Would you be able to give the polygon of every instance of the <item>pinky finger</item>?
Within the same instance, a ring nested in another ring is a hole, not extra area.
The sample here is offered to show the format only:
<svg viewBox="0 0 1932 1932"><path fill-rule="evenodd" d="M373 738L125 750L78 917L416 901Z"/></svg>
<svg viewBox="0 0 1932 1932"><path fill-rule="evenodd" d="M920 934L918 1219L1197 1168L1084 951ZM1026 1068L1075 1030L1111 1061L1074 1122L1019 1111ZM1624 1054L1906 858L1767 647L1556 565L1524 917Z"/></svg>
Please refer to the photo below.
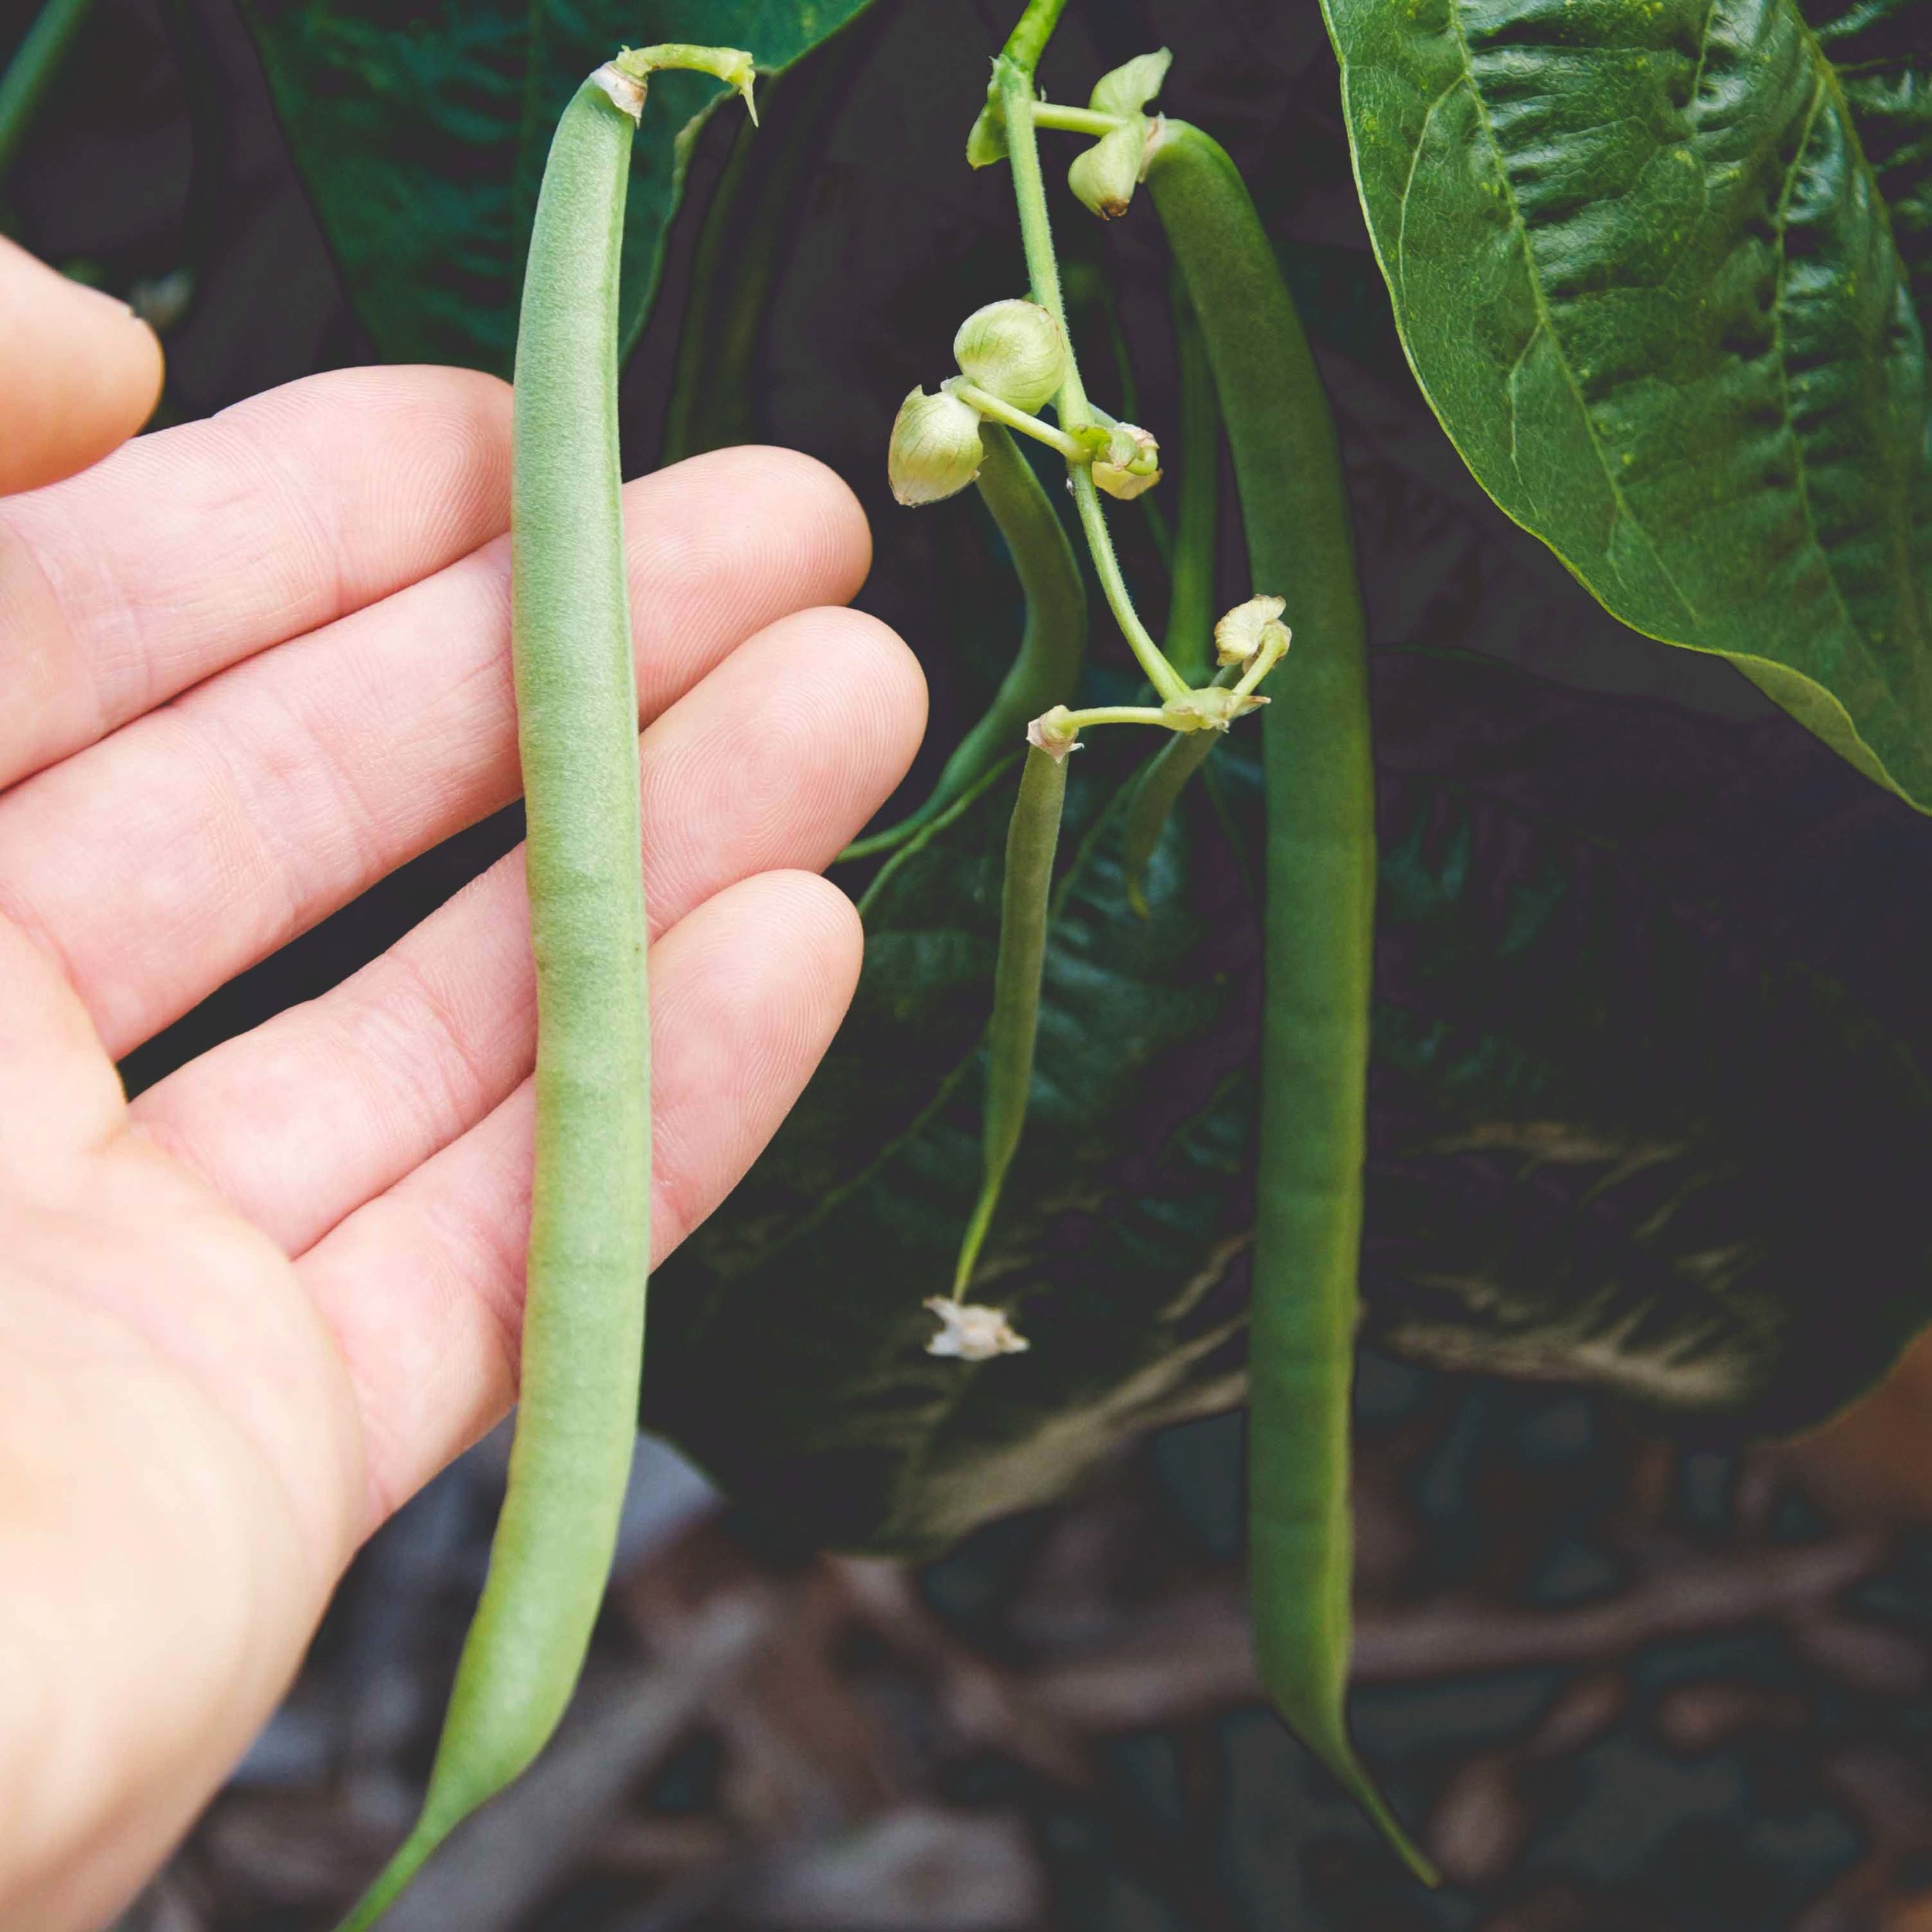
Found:
<svg viewBox="0 0 1932 1932"><path fill-rule="evenodd" d="M513 1400L521 1321L533 1124L532 1087L528 1080L490 1114L389 1191L355 1212L308 1251L298 1264L312 1297L335 1332L357 1391L369 1484L368 1531L493 1423ZM651 947L654 1119L654 1267L723 1199L776 1131L831 1042L856 984L862 942L855 912L838 889L809 873L763 873L719 892Z"/></svg>

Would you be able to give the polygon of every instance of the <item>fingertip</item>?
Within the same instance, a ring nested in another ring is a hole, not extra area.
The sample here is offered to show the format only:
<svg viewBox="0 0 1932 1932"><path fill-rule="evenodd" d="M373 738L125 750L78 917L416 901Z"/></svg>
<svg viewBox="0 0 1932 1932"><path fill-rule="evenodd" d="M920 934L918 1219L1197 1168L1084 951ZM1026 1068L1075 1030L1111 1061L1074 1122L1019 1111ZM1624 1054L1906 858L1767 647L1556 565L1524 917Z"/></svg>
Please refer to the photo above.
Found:
<svg viewBox="0 0 1932 1932"><path fill-rule="evenodd" d="M138 432L152 413L161 392L165 363L158 338L124 303L61 275L9 241L0 238L0 415L9 430L0 446L0 495L28 490L60 481L94 464Z"/></svg>
<svg viewBox="0 0 1932 1932"><path fill-rule="evenodd" d="M786 506L787 557L798 604L847 602L862 587L871 568L872 543L869 521L855 495L835 470L804 452L776 445L734 445L686 459L662 474L706 498Z"/></svg>

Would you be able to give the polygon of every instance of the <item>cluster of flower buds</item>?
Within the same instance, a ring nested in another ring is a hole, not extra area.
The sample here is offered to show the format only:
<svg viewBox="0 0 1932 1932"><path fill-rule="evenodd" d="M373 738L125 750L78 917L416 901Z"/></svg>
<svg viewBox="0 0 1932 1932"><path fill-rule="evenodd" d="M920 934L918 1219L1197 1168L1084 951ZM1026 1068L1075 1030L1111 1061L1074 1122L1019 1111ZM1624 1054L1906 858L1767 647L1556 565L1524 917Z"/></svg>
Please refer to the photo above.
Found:
<svg viewBox="0 0 1932 1932"><path fill-rule="evenodd" d="M1013 298L989 304L968 318L956 335L954 348L959 372L930 395L917 387L903 400L893 424L888 456L889 480L896 499L903 505L939 502L966 488L976 477L984 455L981 426L988 416L1057 447L1072 462L1090 464L1097 486L1118 498L1135 498L1160 479L1157 440L1143 428L1104 417L1075 434L1055 429L1036 414L1056 396L1065 379L1069 357L1063 332L1050 313L1032 301Z"/></svg>
<svg viewBox="0 0 1932 1932"><path fill-rule="evenodd" d="M1172 60L1170 51L1165 49L1138 57L1103 77L1093 89L1089 104L1090 111L1115 118L1118 124L1073 161L1069 172L1069 185L1083 204L1104 219L1114 219L1126 212L1138 184L1145 179L1148 161L1165 131L1163 117L1145 113L1147 104L1159 93Z"/></svg>
<svg viewBox="0 0 1932 1932"><path fill-rule="evenodd" d="M953 347L961 374L930 396L917 387L906 397L894 423L889 450L889 479L895 498L903 505L941 501L967 487L976 477L983 455L980 435L981 412L954 392L962 383L1029 415L1048 403L1060 386L1067 359L1064 338L1054 318L1036 303L1015 298L988 304L968 317L957 333Z"/></svg>

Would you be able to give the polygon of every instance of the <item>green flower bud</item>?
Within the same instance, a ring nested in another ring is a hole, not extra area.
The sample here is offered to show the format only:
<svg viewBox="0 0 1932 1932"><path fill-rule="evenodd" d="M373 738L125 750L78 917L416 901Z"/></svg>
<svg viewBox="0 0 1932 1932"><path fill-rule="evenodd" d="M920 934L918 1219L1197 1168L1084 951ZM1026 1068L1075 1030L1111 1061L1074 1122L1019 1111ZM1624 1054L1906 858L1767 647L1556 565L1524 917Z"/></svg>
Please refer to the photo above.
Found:
<svg viewBox="0 0 1932 1932"><path fill-rule="evenodd" d="M1103 219L1114 219L1126 212L1139 180L1146 146L1147 123L1138 115L1110 132L1075 158L1069 168L1069 185L1080 202Z"/></svg>
<svg viewBox="0 0 1932 1932"><path fill-rule="evenodd" d="M889 481L895 498L903 505L917 505L940 501L966 488L976 477L983 456L978 414L967 403L944 390L930 396L917 387L903 400L893 427L888 457Z"/></svg>
<svg viewBox="0 0 1932 1932"><path fill-rule="evenodd" d="M1114 219L1126 212L1164 123L1145 114L1145 105L1158 94L1171 62L1171 53L1165 49L1138 57L1102 77L1093 90L1089 103L1092 111L1119 118L1121 124L1073 162L1069 172L1070 186L1083 204L1104 219Z"/></svg>
<svg viewBox="0 0 1932 1932"><path fill-rule="evenodd" d="M1104 456L1097 456L1091 468L1095 486L1107 494L1121 500L1131 500L1155 485L1161 478L1158 440L1147 430L1128 423L1115 423L1110 430L1108 448Z"/></svg>
<svg viewBox="0 0 1932 1932"><path fill-rule="evenodd" d="M1281 648L1286 649L1290 633L1281 621L1286 604L1281 597L1257 595L1228 611L1216 624L1214 633L1218 663L1223 666L1248 665L1271 638L1278 641Z"/></svg>
<svg viewBox="0 0 1932 1932"><path fill-rule="evenodd" d="M1043 308L1030 301L1012 298L984 306L967 318L956 335L954 348L959 369L970 381L1020 410L1032 414L1049 402L1062 385L1066 359L1065 341L1057 322Z"/></svg>

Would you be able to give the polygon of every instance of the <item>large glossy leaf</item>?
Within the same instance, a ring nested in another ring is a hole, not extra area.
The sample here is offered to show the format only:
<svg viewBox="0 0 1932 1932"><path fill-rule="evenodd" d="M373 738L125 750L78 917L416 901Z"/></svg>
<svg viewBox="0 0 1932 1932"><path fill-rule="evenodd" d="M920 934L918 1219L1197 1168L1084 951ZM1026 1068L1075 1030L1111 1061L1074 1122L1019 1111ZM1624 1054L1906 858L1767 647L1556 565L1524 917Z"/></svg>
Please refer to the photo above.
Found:
<svg viewBox="0 0 1932 1932"><path fill-rule="evenodd" d="M1726 655L1845 757L1923 808L1932 808L1932 492L1924 325L1932 298L1932 39L1919 0L1324 0L1340 59L1358 182L1411 361L1441 420L1478 479L1507 512L1548 542L1617 615L1651 637Z"/></svg>
<svg viewBox="0 0 1932 1932"><path fill-rule="evenodd" d="M1733 1431L1791 1428L1819 1419L1869 1384L1932 1313L1932 1026L1920 989L1932 950L1932 907L1894 889L1932 862L1932 828L1782 721L1746 726L1573 693L1468 658L1410 655L1385 660L1377 687L1383 844L1365 1285L1371 1333L1394 1352L1438 1364L1597 1383ZM1239 851L1259 831L1256 779L1233 741L1216 757L1226 822L1196 794L1158 856L1149 922L1126 907L1107 799L1122 747L1100 735L1071 792L1069 869L1053 925L1033 1111L976 1291L1014 1308L1032 1352L969 1368L921 1352L976 1185L981 1060L1010 776L994 782L882 876L867 905L869 954L858 1005L804 1103L750 1179L655 1284L646 1409L760 1514L803 1539L888 1549L930 1549L994 1515L1050 1498L1147 1426L1239 1399L1250 1201L1258 930Z"/></svg>
<svg viewBox="0 0 1932 1932"><path fill-rule="evenodd" d="M522 261L550 135L572 90L617 46L675 39L747 47L767 73L786 67L862 11L866 0L457 0L405 11L376 0L242 0L300 170L333 247L359 315L386 359L450 361L508 372L512 350ZM628 206L624 275L626 335L634 338L654 291L691 143L719 93L715 83L675 73L655 77L639 134Z"/></svg>

